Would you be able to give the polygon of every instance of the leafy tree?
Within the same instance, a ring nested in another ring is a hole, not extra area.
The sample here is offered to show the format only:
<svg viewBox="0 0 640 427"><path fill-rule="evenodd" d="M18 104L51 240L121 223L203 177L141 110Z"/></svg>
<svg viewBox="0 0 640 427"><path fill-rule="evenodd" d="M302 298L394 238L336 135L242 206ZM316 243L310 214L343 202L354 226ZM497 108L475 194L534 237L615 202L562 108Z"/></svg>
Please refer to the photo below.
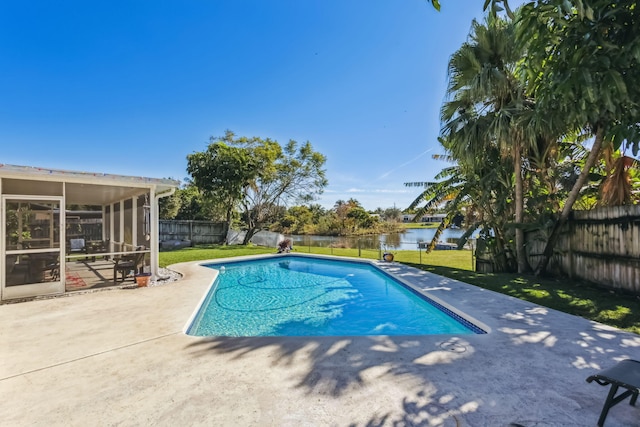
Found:
<svg viewBox="0 0 640 427"><path fill-rule="evenodd" d="M194 220L217 221L224 221L226 212L217 200L205 197L200 189L192 181L187 181L170 196L160 199L159 204L160 218L172 220Z"/></svg>
<svg viewBox="0 0 640 427"><path fill-rule="evenodd" d="M205 206L208 199L204 197L198 187L193 185L189 185L175 192L180 200L180 207L176 215L175 219L180 220L206 220L210 219L206 213Z"/></svg>
<svg viewBox="0 0 640 427"><path fill-rule="evenodd" d="M178 193L180 189L178 189L171 196L167 197L160 198L158 202L159 214L159 218L165 220L171 220L175 218L180 208L180 198Z"/></svg>
<svg viewBox="0 0 640 427"><path fill-rule="evenodd" d="M513 13L510 8L507 0L485 0L484 6L484 10L489 10L493 16L494 15L504 10L508 16L512 17ZM440 0L430 0L432 5L436 10L440 11L441 7Z"/></svg>
<svg viewBox="0 0 640 427"><path fill-rule="evenodd" d="M223 137L217 138L212 137L206 151L193 153L187 156L188 165L187 169L197 187L209 198L218 200L224 206L227 229L231 229L234 211L243 201L246 195L247 188L254 182L262 171L264 158L257 158L252 156L252 151L236 146L230 145L236 143L235 136L232 131L227 131Z"/></svg>
<svg viewBox="0 0 640 427"><path fill-rule="evenodd" d="M359 206L356 206L349 210L346 216L349 221L352 230L352 232L356 232L362 228L371 228L374 226L375 220L365 209Z"/></svg>
<svg viewBox="0 0 640 427"><path fill-rule="evenodd" d="M390 222L402 222L402 212L399 208L393 207L394 208L390 208L384 209L385 210L379 209L383 212L379 212L384 220Z"/></svg>
<svg viewBox="0 0 640 427"><path fill-rule="evenodd" d="M242 204L244 208L244 216L248 230L245 239L245 245L252 236L273 218L274 208L292 203L309 202L322 192L327 183L323 167L326 160L325 156L313 150L311 144L307 142L299 146L296 141L291 140L282 148L278 143L267 140L260 142L254 140L247 145L247 149L253 152L254 156L261 158L262 165L260 174L246 189Z"/></svg>
<svg viewBox="0 0 640 427"><path fill-rule="evenodd" d="M319 204L309 204L308 207L312 215L313 221L317 221L318 220L322 217L326 215L327 211L326 209Z"/></svg>
<svg viewBox="0 0 640 427"><path fill-rule="evenodd" d="M180 191L179 195L181 199L181 206L175 219L190 220L203 220L221 222L226 222L227 211L225 206L217 199L206 197L200 189L191 183ZM238 218L234 211L232 217L233 222Z"/></svg>
<svg viewBox="0 0 640 427"><path fill-rule="evenodd" d="M296 141L291 140L283 147L276 141L268 139L240 137L236 138L232 131L227 131L224 137L213 139L205 152L194 153L188 156L188 170L198 187L204 190L209 197L216 198L226 207L227 221L231 227L232 213L240 207L247 231L244 243L248 243L252 236L269 222L275 219L280 212L279 207L292 202L304 202L309 201L322 192L327 183L323 167L326 160L322 154L315 152L309 142L299 146Z"/></svg>
<svg viewBox="0 0 640 427"><path fill-rule="evenodd" d="M529 53L525 64L532 90L536 97L538 114L545 120L540 122L546 129L560 135L583 131L594 137L591 149L578 178L564 203L547 241L542 260L536 268L536 275L544 272L551 256L562 226L566 223L572 208L586 184L591 170L602 155L605 148L618 149L624 141L636 153L640 136L640 89L637 83L640 77L640 38L636 35L640 24L640 11L636 3L604 0L543 0L523 5L519 41L527 44Z"/></svg>
<svg viewBox="0 0 640 427"><path fill-rule="evenodd" d="M354 231L354 222L352 217L350 221L349 213L352 209L360 209L364 210L361 205L356 199L351 198L347 201L341 200L336 201L333 208L336 218L336 225L333 227L338 230L338 234L344 235Z"/></svg>
<svg viewBox="0 0 640 427"><path fill-rule="evenodd" d="M280 222L281 231L287 234L305 234L309 226L313 224L313 213L309 207L305 206L294 206L289 209Z"/></svg>

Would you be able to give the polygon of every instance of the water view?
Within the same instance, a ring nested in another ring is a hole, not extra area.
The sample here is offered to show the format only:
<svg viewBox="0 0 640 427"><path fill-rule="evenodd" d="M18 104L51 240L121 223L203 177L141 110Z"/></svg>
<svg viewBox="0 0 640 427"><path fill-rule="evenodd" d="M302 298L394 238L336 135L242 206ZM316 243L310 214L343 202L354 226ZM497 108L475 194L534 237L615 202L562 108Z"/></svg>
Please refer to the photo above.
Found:
<svg viewBox="0 0 640 427"><path fill-rule="evenodd" d="M378 234L362 236L328 236L298 235L290 236L294 246L335 247L370 249L378 249L380 248L394 250L416 250L418 247L418 242L430 242L436 232L436 228L418 228L416 229L408 229L402 233L384 234ZM464 234L465 230L459 229L446 229L440 237L440 241L448 243L457 243L458 239Z"/></svg>

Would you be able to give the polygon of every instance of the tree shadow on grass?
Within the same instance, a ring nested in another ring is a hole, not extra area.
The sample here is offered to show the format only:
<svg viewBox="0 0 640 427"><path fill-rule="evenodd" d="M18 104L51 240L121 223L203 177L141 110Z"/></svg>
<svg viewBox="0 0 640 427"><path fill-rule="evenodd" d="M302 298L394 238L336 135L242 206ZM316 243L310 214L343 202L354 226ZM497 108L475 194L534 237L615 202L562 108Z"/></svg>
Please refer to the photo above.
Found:
<svg viewBox="0 0 640 427"><path fill-rule="evenodd" d="M406 264L419 269L450 278L541 305L570 314L579 316L632 332L640 334L640 297L617 292L588 283L554 278L541 278L533 276L504 273L482 273L445 267L414 264Z"/></svg>

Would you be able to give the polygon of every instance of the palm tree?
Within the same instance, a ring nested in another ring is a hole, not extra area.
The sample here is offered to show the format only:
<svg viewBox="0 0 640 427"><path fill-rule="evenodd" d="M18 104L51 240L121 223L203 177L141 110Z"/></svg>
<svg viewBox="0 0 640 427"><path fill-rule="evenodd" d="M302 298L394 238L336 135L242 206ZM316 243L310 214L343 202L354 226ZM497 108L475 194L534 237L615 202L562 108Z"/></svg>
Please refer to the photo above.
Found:
<svg viewBox="0 0 640 427"><path fill-rule="evenodd" d="M605 206L620 206L632 204L632 186L630 168L637 162L633 158L625 156L623 152L615 152L610 148L605 151L605 166L606 176L601 185L600 190L599 204Z"/></svg>
<svg viewBox="0 0 640 427"><path fill-rule="evenodd" d="M522 227L524 222L523 157L538 138L526 125L533 114L534 102L525 96L525 90L517 73L516 65L523 55L523 50L514 43L515 27L514 22L490 15L484 24L474 21L469 39L452 57L449 63L449 100L442 106L441 117L443 122L442 137L449 143L446 147L453 157L467 163L485 162L483 154L489 147L496 147L510 158L513 166L515 209L513 221L515 225L515 244L518 272L526 272L529 268L524 247L524 233Z"/></svg>
<svg viewBox="0 0 640 427"><path fill-rule="evenodd" d="M491 242L492 255L496 271L510 270L513 260L507 243L509 238L504 232L507 222L513 215L510 205L503 203L511 191L511 179L512 167L504 162L496 147L491 148L483 154L485 162L469 163L460 162L444 169L434 178L438 181L405 183L406 187L420 187L424 189L410 205L408 209L415 209L417 216L422 216L428 211L443 204L447 214L430 243L429 250L434 248L440 234L448 224L453 216L461 212L465 212L466 233L460 240L459 245L464 244L474 231L480 229L484 239ZM454 162L453 157L437 155L433 158ZM440 141L446 146L446 141Z"/></svg>

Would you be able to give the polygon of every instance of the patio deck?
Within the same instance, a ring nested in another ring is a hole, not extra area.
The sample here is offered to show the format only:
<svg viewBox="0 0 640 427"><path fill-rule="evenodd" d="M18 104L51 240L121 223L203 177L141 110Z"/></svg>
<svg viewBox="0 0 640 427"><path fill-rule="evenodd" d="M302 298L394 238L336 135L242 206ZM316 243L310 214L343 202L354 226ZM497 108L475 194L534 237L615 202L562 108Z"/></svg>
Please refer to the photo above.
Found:
<svg viewBox="0 0 640 427"><path fill-rule="evenodd" d="M233 338L201 338L184 335L183 328L213 278L213 271L189 262L171 267L184 274L183 280L162 286L133 289L120 289L0 306L0 396L0 409L5 425L168 425L387 426L595 426L608 389L584 381L588 376L625 358L640 359L640 336L401 265L385 263L382 267L485 323L493 330L487 335L445 336ZM640 409L624 403L611 409L606 426L639 426Z"/></svg>
<svg viewBox="0 0 640 427"><path fill-rule="evenodd" d="M65 292L83 291L101 288L112 287L128 287L135 286L135 278L130 273L123 282L120 274L116 283L114 283L114 262L107 259L86 257L88 259L82 259L67 261L66 265L65 280Z"/></svg>

